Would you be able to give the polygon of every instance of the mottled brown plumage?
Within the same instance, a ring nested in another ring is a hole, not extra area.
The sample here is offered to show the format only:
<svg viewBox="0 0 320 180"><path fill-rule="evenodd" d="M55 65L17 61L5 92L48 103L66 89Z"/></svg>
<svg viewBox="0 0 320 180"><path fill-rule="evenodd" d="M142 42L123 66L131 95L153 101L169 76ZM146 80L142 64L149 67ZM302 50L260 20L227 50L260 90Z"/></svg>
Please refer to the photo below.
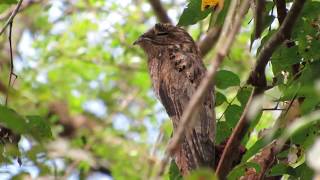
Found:
<svg viewBox="0 0 320 180"><path fill-rule="evenodd" d="M148 66L150 75L155 93L165 108L172 121L174 129L173 134L178 126L183 112L192 96L196 90L205 74L206 70L200 56L199 51L195 43L191 37L184 29L168 24L157 24L151 29L139 37L135 44L139 44L148 56ZM214 110L213 88L207 92L205 100L201 103L198 111L193 114L196 119L196 124L192 127L188 127L185 132L183 141L180 144L174 155L174 158L182 174L185 175L191 170L201 166L214 167L214 161L215 115Z"/></svg>

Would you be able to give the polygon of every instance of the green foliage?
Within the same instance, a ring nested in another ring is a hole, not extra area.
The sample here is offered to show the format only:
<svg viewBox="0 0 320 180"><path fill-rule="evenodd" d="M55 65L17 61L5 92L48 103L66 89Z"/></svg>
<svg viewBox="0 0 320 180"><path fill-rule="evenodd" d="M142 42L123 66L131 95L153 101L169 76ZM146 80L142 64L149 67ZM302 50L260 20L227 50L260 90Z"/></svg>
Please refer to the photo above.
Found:
<svg viewBox="0 0 320 180"><path fill-rule="evenodd" d="M209 9L202 11L201 10L201 1L197 0L189 0L189 2L187 6L184 10L179 20L178 25L183 26L191 25L196 23L201 20L205 18L209 15L210 11L210 9Z"/></svg>
<svg viewBox="0 0 320 180"><path fill-rule="evenodd" d="M239 86L240 84L240 80L238 76L234 73L230 71L225 70L221 70L217 72L215 79L215 84L218 88L223 89L225 89L229 87L235 86Z"/></svg>
<svg viewBox="0 0 320 180"><path fill-rule="evenodd" d="M25 118L13 110L6 107L7 106L0 105L0 115L1 113L0 119L1 123L5 125L4 126L12 130L17 133L21 134L25 134L29 132L28 131L26 127L28 127L28 123L27 123Z"/></svg>
<svg viewBox="0 0 320 180"><path fill-rule="evenodd" d="M8 106L0 105L0 124L23 136L21 141L27 141L31 146L20 152L16 145L1 143L0 158L1 163L12 164L18 156L22 157L23 164L32 164L39 172L39 178L54 176L58 178L71 177L65 171L71 167L72 174L79 174L79 179L86 178L97 169L106 169L111 172L112 179L152 179L172 134L172 124L152 92L146 58L141 50L132 46L132 42L155 23L155 15L148 1L139 0L131 2L111 0L91 0L87 1L53 1L48 4L40 2L26 8L14 19L14 52L15 72L19 77L10 89ZM271 109L277 106L277 110L260 112L250 123L249 131L243 137L242 143L247 149L240 163L228 175L228 179L239 179L248 168L255 168L258 173L261 168L250 160L273 140L285 136L291 141L287 145L296 147L298 153L293 154L299 160L284 163L291 152L287 150L278 154L274 166L267 171L268 176L279 176L290 179L312 179L314 172L307 164L305 157L308 151L320 134L318 119L308 119L313 112L319 111L320 103L320 60L319 50L320 46L320 32L319 1L307 1L295 26L291 38L279 46L272 55L266 70L267 82L270 89L264 93L263 108ZM266 42L278 31L278 21L274 1L266 1L266 10L262 14L262 33L260 37L255 36L253 12L249 11L228 56L215 76L215 109L217 120L216 145L225 142L238 122L251 94L253 88L244 84ZM207 28L223 26L231 0L225 0L223 8L219 13L210 10L200 11L201 0L187 0L179 5L175 1L161 1L172 17L182 12L181 16L172 20L180 26L191 26L185 28L197 39L201 39L205 36ZM300 100L299 112L304 124L300 127L279 129L271 138L265 137L266 129L274 126L278 120L278 115L286 112L292 99ZM0 84L8 82L9 60L7 34L0 36L0 50L1 65ZM200 169L191 173L186 179L216 179L213 170ZM18 0L5 0L0 2L0 10L1 16L17 4ZM171 179L182 179L176 164L172 161L167 176ZM29 176L28 168L23 167L18 173L9 172L11 180ZM63 161L64 170L52 164L58 158ZM206 63L213 58L214 50L203 58ZM3 105L6 93L1 92L0 100ZM293 1L286 1L288 9ZM74 156L68 152L80 153ZM53 147L59 147L59 151L55 151ZM6 18L0 23L5 24ZM161 133L156 142L156 136ZM207 18L211 13L212 19ZM52 106L58 102L58 106Z"/></svg>
<svg viewBox="0 0 320 180"><path fill-rule="evenodd" d="M286 174L290 175L295 176L295 172L294 168L291 167L283 163L278 163L280 164L277 164L271 168L269 174L268 172L268 176L277 176Z"/></svg>
<svg viewBox="0 0 320 180"><path fill-rule="evenodd" d="M205 180L216 180L218 179L213 171L214 170L208 169L203 168L201 169L190 172L192 173L184 178L187 180L200 180L198 179Z"/></svg>
<svg viewBox="0 0 320 180"><path fill-rule="evenodd" d="M26 116L26 118L28 122L30 130L29 130L33 137L39 141L51 139L52 137L51 129L48 121L47 123L42 117L38 116Z"/></svg>
<svg viewBox="0 0 320 180"><path fill-rule="evenodd" d="M183 179L181 175L180 174L179 170L175 162L176 161L171 161L169 169L169 179L172 180L181 180Z"/></svg>
<svg viewBox="0 0 320 180"><path fill-rule="evenodd" d="M29 116L23 117L13 110L1 105L0 106L0 115L1 113L0 121L5 127L10 129L14 132L20 134L26 134L31 135L31 136L39 141L46 140L52 138L51 130L50 127L49 123L44 121L44 119L39 116Z"/></svg>
<svg viewBox="0 0 320 180"><path fill-rule="evenodd" d="M18 2L18 0L2 0L0 4L14 4Z"/></svg>

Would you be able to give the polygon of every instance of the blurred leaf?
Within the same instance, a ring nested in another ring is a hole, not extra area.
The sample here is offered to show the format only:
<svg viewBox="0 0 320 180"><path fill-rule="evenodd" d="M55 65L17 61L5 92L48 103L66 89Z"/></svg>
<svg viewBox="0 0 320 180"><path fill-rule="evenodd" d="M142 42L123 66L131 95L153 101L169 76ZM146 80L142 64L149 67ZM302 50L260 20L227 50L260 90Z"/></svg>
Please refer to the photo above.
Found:
<svg viewBox="0 0 320 180"><path fill-rule="evenodd" d="M2 0L0 3L1 4L15 4L19 1L17 0Z"/></svg>
<svg viewBox="0 0 320 180"><path fill-rule="evenodd" d="M300 145L305 148L305 149L309 147L313 144L315 140L320 134L320 123L310 123L310 124L306 126L301 129L300 129L291 137L291 141L292 143Z"/></svg>
<svg viewBox="0 0 320 180"><path fill-rule="evenodd" d="M235 86L239 86L240 84L240 78L234 73L230 71L225 70L221 70L217 72L215 79L215 83L217 87L221 89L225 89L229 87Z"/></svg>
<svg viewBox="0 0 320 180"><path fill-rule="evenodd" d="M215 21L215 25L220 26L222 26L225 20L225 18L229 8L231 0L224 0L224 2L223 9L219 13L217 17L217 20ZM213 11L212 13L214 13Z"/></svg>
<svg viewBox="0 0 320 180"><path fill-rule="evenodd" d="M190 173L190 174L185 177L185 180L218 180L218 179L215 174L213 170L211 169L207 169L203 168L201 169L195 170Z"/></svg>
<svg viewBox="0 0 320 180"><path fill-rule="evenodd" d="M267 174L267 176L280 176L286 174L290 175L294 175L296 174L294 168L293 168L288 165L283 163L279 163L279 164L274 165Z"/></svg>
<svg viewBox="0 0 320 180"><path fill-rule="evenodd" d="M305 164L307 163L304 163L302 164L296 168L295 169L296 177L300 179L313 179L314 175L314 171Z"/></svg>
<svg viewBox="0 0 320 180"><path fill-rule="evenodd" d="M24 117L23 117L13 110L6 107L7 106L0 105L0 122L7 128L19 134L26 134L28 131L27 126L28 128L28 126Z"/></svg>
<svg viewBox="0 0 320 180"><path fill-rule="evenodd" d="M172 160L170 164L169 173L169 179L172 180L182 180L183 178L180 174L180 172L174 160Z"/></svg>
<svg viewBox="0 0 320 180"><path fill-rule="evenodd" d="M52 138L51 128L50 127L50 123L45 121L42 117L38 116L26 116L26 117L29 121L28 125L30 129L30 133L33 137L39 141L47 140Z"/></svg>
<svg viewBox="0 0 320 180"><path fill-rule="evenodd" d="M180 17L178 24L180 26L186 26L194 24L203 19L207 17L211 11L211 9L208 9L204 11L201 11L201 0L189 0L189 3L185 9Z"/></svg>

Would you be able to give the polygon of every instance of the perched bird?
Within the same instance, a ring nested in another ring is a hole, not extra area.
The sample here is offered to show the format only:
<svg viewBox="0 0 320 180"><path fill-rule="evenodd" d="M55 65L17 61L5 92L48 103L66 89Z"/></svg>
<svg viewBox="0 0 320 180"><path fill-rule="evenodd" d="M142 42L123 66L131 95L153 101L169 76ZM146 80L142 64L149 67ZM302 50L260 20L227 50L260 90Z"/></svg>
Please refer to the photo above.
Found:
<svg viewBox="0 0 320 180"><path fill-rule="evenodd" d="M172 121L173 127L173 134L175 133L184 110L206 73L206 69L203 63L197 46L190 35L184 29L168 24L162 24L158 23L151 29L139 37L134 43L142 48L148 57L148 68L154 91L157 97L161 102ZM215 115L214 108L213 87L206 92L204 101L200 104L197 112L194 112L193 118L196 118L196 123L191 127L187 127L185 131L184 138L175 152L173 157L182 175L187 175L190 171L199 167L214 167L214 161Z"/></svg>

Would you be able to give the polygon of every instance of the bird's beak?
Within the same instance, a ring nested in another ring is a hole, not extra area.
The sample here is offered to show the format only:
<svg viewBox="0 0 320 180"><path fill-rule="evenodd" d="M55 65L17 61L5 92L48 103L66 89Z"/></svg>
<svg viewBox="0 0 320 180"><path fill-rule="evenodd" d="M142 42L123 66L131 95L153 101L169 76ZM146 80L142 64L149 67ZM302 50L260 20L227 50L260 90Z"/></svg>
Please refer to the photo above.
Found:
<svg viewBox="0 0 320 180"><path fill-rule="evenodd" d="M145 41L152 40L150 38L144 35L140 36L136 41L134 41L133 45L137 45L142 42Z"/></svg>
<svg viewBox="0 0 320 180"><path fill-rule="evenodd" d="M136 45L143 41L143 38L140 36L137 40L133 42L133 45Z"/></svg>

